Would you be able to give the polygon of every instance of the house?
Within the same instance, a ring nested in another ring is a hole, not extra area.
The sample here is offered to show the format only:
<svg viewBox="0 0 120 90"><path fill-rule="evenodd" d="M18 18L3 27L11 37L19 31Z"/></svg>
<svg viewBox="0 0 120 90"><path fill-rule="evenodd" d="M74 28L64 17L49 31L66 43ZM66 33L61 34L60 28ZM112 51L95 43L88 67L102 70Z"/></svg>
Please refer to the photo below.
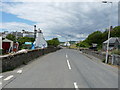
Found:
<svg viewBox="0 0 120 90"><path fill-rule="evenodd" d="M23 37L29 37L34 38L34 32L31 32L23 30Z"/></svg>
<svg viewBox="0 0 120 90"><path fill-rule="evenodd" d="M5 39L2 40L2 48L4 51L4 53L9 53L11 49L12 51L13 47L13 41L9 40L5 38Z"/></svg>
<svg viewBox="0 0 120 90"><path fill-rule="evenodd" d="M107 44L109 40L109 50L120 49L120 36L119 38L117 37L110 37L112 38L108 38L110 39L103 42L103 48L102 46L103 50L107 50Z"/></svg>
<svg viewBox="0 0 120 90"><path fill-rule="evenodd" d="M44 48L48 47L48 45L45 39L41 30L40 29L37 31L36 38L34 44L36 48Z"/></svg>
<svg viewBox="0 0 120 90"><path fill-rule="evenodd" d="M14 32L11 32L11 34L17 37L23 37L23 33L21 32L16 32L18 31Z"/></svg>
<svg viewBox="0 0 120 90"><path fill-rule="evenodd" d="M10 33L7 31L5 31L0 34L2 34L2 38L6 38L6 36Z"/></svg>
<svg viewBox="0 0 120 90"><path fill-rule="evenodd" d="M64 43L64 46L70 46L70 43L68 41Z"/></svg>

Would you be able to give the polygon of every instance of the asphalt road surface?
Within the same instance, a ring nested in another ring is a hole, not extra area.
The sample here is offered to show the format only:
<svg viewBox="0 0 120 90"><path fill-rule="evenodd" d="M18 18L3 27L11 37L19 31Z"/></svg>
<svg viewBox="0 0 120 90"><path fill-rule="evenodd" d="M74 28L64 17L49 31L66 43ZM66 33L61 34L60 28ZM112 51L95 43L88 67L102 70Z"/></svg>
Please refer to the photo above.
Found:
<svg viewBox="0 0 120 90"><path fill-rule="evenodd" d="M5 88L118 88L118 69L109 65L103 64L103 63L93 59L93 58L88 57L80 52L80 51L69 49L61 49L61 50L45 55L37 59L22 67L10 72L7 72L0 77L3 81L3 83L2 87Z"/></svg>

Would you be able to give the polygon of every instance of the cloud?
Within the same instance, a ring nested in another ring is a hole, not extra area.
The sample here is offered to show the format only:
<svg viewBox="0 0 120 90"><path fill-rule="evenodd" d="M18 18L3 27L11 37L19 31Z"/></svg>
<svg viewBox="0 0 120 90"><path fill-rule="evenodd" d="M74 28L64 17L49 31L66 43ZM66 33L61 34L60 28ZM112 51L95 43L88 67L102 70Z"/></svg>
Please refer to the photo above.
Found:
<svg viewBox="0 0 120 90"><path fill-rule="evenodd" d="M2 0L2 2L101 2L103 0ZM106 1L118 2L120 0L108 0Z"/></svg>
<svg viewBox="0 0 120 90"><path fill-rule="evenodd" d="M25 23L11 22L9 23L0 23L0 28L4 29L2 30L7 30L11 32L12 31L22 31L24 29L25 30L29 30L29 31L33 30L33 27L32 26Z"/></svg>
<svg viewBox="0 0 120 90"><path fill-rule="evenodd" d="M109 17L110 9L110 5L106 4L102 4L101 2L63 2L24 2L24 0L20 0L18 1L23 1L22 3L18 2L10 3L2 3L2 11L8 13L16 15L17 17L35 22L36 25L44 31L45 36L53 36L57 35L53 33L58 33L64 35L69 35L69 37L79 39L81 38L82 39L87 37L87 35L96 30L101 30L109 26ZM16 28L17 30L26 29L31 31L32 30L32 26L24 23L24 22L19 23L11 22L10 24L10 21L8 25L6 22L3 26L8 28L8 30L12 30ZM117 3L113 3L112 18L112 25L116 26L118 22L117 19L118 21L117 11L118 13L117 7ZM15 25L15 28L12 27ZM93 1L95 0L91 0ZM18 28L17 26L18 24Z"/></svg>

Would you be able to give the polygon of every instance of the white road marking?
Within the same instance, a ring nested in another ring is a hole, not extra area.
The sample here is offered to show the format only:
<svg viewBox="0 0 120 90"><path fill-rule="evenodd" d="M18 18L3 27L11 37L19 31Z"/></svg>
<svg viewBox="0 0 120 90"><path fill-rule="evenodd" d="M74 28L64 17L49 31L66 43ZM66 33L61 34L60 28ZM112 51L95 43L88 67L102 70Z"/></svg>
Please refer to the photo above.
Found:
<svg viewBox="0 0 120 90"><path fill-rule="evenodd" d="M0 82L0 85L2 85L2 82Z"/></svg>
<svg viewBox="0 0 120 90"><path fill-rule="evenodd" d="M66 53L66 58L68 58L67 54Z"/></svg>
<svg viewBox="0 0 120 90"><path fill-rule="evenodd" d="M77 90L79 88L76 82L74 82L74 86Z"/></svg>
<svg viewBox="0 0 120 90"><path fill-rule="evenodd" d="M83 53L81 50L80 53Z"/></svg>
<svg viewBox="0 0 120 90"><path fill-rule="evenodd" d="M5 81L10 79L14 76L12 75L8 76L8 77L4 79Z"/></svg>
<svg viewBox="0 0 120 90"><path fill-rule="evenodd" d="M22 72L22 70L18 70L17 73L21 74Z"/></svg>
<svg viewBox="0 0 120 90"><path fill-rule="evenodd" d="M67 60L68 67L71 71L71 68L69 60Z"/></svg>
<svg viewBox="0 0 120 90"><path fill-rule="evenodd" d="M4 76L0 76L0 80L2 77Z"/></svg>

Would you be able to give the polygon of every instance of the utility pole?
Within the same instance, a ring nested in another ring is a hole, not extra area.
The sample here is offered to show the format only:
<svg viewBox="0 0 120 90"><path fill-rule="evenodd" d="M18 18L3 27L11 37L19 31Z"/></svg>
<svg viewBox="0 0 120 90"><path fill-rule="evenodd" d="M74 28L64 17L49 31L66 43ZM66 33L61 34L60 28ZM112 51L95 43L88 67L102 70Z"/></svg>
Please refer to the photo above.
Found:
<svg viewBox="0 0 120 90"><path fill-rule="evenodd" d="M111 24L111 20L112 8L112 2L104 1L101 2L104 3L109 3L111 5L109 18L109 25L108 38L107 46L106 55L106 59L105 63L109 62L108 61L109 49L109 42L110 36L111 26L112 28Z"/></svg>

